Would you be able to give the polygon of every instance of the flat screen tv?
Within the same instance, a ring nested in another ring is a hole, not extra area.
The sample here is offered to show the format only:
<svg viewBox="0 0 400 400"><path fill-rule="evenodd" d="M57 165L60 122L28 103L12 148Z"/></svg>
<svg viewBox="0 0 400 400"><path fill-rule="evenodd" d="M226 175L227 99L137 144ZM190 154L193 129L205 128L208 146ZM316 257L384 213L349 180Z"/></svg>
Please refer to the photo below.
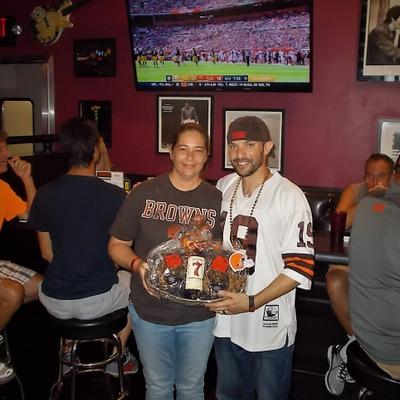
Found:
<svg viewBox="0 0 400 400"><path fill-rule="evenodd" d="M312 16L312 0L127 0L132 58L134 69L136 88L140 90L204 90L209 91L218 90L281 91L307 92L312 90L312 42L311 38Z"/></svg>

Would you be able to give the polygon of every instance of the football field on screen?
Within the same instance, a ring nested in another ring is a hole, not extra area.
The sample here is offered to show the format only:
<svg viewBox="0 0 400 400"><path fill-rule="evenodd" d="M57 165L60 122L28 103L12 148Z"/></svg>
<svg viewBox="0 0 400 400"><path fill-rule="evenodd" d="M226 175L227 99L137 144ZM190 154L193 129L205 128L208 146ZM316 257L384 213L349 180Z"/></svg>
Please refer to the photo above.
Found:
<svg viewBox="0 0 400 400"><path fill-rule="evenodd" d="M163 66L159 61L159 67L154 67L152 61L147 61L147 67L140 66L136 61L136 67L137 77L139 82L166 82L166 75L175 75L189 79L190 76L201 75L249 75L249 81L262 82L309 82L309 66L288 65L276 64L252 64L248 67L244 64L220 63L213 64L212 62L200 62L197 66L193 61L188 61L180 64L180 66L171 61L166 61Z"/></svg>

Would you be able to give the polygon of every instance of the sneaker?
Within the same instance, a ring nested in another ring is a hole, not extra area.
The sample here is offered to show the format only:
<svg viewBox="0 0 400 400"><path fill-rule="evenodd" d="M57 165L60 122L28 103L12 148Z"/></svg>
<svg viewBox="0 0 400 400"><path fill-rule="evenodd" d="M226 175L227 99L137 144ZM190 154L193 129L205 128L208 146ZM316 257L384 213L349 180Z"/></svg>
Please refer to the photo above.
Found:
<svg viewBox="0 0 400 400"><path fill-rule="evenodd" d="M15 373L13 368L4 363L0 362L0 385L7 383L15 377Z"/></svg>
<svg viewBox="0 0 400 400"><path fill-rule="evenodd" d="M122 359L123 365L123 371L124 375L128 375L135 374L138 370L138 362L137 360L132 353L130 353L128 349L125 349ZM106 373L107 373L115 377L118 377L118 365L116 360L106 366Z"/></svg>
<svg viewBox="0 0 400 400"><path fill-rule="evenodd" d="M329 368L325 375L325 384L328 391L333 395L340 396L344 390L345 384L348 383L354 383L354 381L349 374L347 369L347 365L341 356L340 353L342 346L338 345L331 345L328 349L327 356L329 364Z"/></svg>

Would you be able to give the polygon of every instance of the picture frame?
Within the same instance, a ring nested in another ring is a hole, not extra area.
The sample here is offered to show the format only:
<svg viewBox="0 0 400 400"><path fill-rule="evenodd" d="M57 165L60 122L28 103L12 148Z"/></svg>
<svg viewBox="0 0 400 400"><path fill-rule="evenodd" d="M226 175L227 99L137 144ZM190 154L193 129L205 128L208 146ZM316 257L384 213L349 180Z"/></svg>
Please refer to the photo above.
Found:
<svg viewBox="0 0 400 400"><path fill-rule="evenodd" d="M182 124L188 122L197 122L204 128L208 135L209 141L209 155L212 155L212 139L211 135L212 129L212 116L213 96L167 96L159 95L157 98L157 154L169 153L174 135Z"/></svg>
<svg viewBox="0 0 400 400"><path fill-rule="evenodd" d="M230 125L233 121L240 117L249 116L254 116L259 118L265 122L269 130L274 146L268 157L268 167L274 172L284 173L284 124L285 110L281 109L224 109L224 123L223 156L223 170L232 170L233 168L229 160L228 153L227 133Z"/></svg>
<svg viewBox="0 0 400 400"><path fill-rule="evenodd" d="M103 138L106 147L111 147L112 143L112 102L108 100L79 100L79 116L87 118L93 121L96 125L100 133Z"/></svg>
<svg viewBox="0 0 400 400"><path fill-rule="evenodd" d="M400 49L399 52L399 57L393 57L388 55L388 47L391 53L396 50L392 49L400 46L399 41L400 30L392 32L385 20L389 16L388 11L394 6L400 5L400 0L390 0L386 1L374 0L362 0L361 11L360 33L357 76L358 81L370 80L391 82L399 80L400 72ZM394 42L391 49L390 47L391 40L396 41L397 47ZM382 49L380 42L386 44L385 49ZM389 47L386 46L389 41Z"/></svg>
<svg viewBox="0 0 400 400"><path fill-rule="evenodd" d="M378 129L378 152L388 155L395 163L400 154L400 118L398 119L383 119L379 120Z"/></svg>
<svg viewBox="0 0 400 400"><path fill-rule="evenodd" d="M115 39L109 38L104 39L77 39L73 41L73 47L74 67L75 77L112 77L116 76L116 43Z"/></svg>

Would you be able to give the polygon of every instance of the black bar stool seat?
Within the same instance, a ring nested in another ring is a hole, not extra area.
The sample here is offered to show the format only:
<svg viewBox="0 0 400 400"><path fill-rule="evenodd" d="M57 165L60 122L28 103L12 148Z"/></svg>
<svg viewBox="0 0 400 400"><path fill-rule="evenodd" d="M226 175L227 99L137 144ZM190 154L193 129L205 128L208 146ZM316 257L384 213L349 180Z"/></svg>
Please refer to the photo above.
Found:
<svg viewBox="0 0 400 400"><path fill-rule="evenodd" d="M352 378L360 385L372 392L374 398L389 400L400 400L400 380L396 380L379 368L375 363L365 352L359 345L357 341L353 341L348 347L347 352L347 362L348 370ZM367 398L366 396L371 395L371 393L367 393L363 398Z"/></svg>
<svg viewBox="0 0 400 400"><path fill-rule="evenodd" d="M70 367L71 383L71 400L75 400L76 392L76 375L83 373L96 372L105 372L105 367L116 360L118 365L119 392L117 400L127 398L128 392L125 386L123 374L122 355L123 357L121 342L117 334L126 326L128 309L124 308L98 318L89 320L71 319L59 319L50 315L50 319L60 337L58 378L51 389L50 396L50 400L56 399L59 397L65 378L69 373L63 373L64 366ZM82 362L78 357L77 352L79 345L86 342L100 342L104 344L104 357L99 361ZM113 350L109 355L107 349L108 344L112 346ZM69 357L65 357L65 353L69 353Z"/></svg>

